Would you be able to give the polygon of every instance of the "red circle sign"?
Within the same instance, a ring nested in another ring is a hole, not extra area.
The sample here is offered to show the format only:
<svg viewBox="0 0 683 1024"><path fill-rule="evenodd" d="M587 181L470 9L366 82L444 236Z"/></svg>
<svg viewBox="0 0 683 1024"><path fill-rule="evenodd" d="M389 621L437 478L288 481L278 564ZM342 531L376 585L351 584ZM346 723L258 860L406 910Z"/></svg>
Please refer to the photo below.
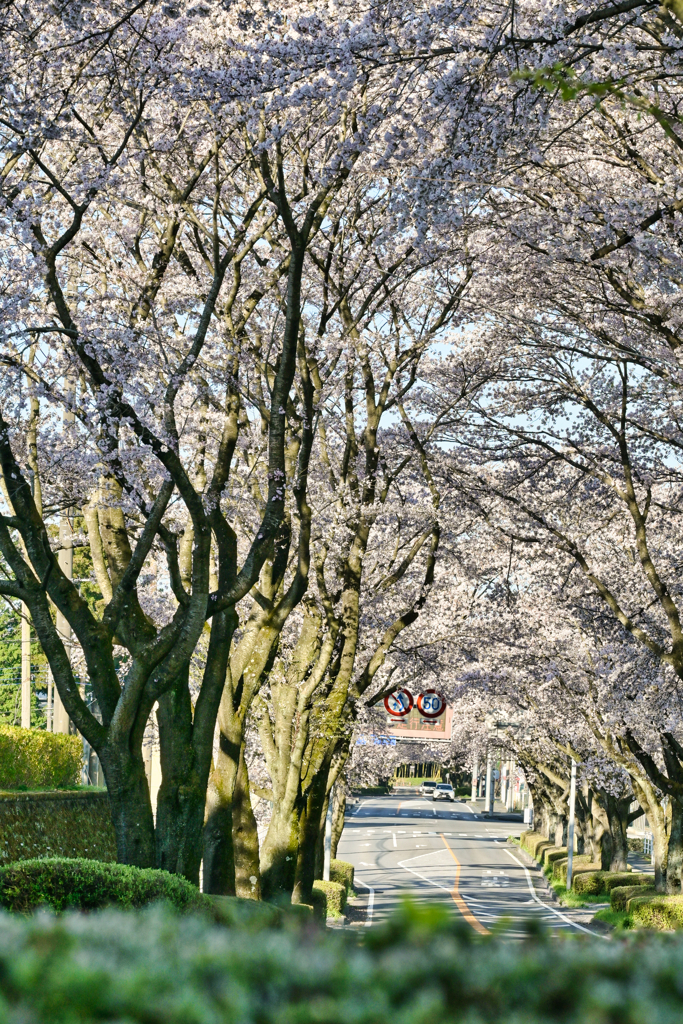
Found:
<svg viewBox="0 0 683 1024"><path fill-rule="evenodd" d="M414 702L412 694L407 689L403 688L398 690L384 699L384 704L388 713L394 717L403 717L409 713L413 708Z"/></svg>
<svg viewBox="0 0 683 1024"><path fill-rule="evenodd" d="M420 694L417 699L417 707L420 713L424 718L433 719L440 717L445 711L446 707L446 703L443 697L437 691L429 689Z"/></svg>

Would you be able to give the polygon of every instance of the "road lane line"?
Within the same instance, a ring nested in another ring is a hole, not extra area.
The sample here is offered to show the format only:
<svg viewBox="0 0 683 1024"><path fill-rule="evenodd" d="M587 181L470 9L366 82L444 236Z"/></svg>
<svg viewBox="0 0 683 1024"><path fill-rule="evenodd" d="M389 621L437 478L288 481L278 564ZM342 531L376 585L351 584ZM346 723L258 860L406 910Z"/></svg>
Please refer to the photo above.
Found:
<svg viewBox="0 0 683 1024"><path fill-rule="evenodd" d="M490 934L490 930L485 927L471 911L460 894L459 891L459 883L461 868L460 863L443 834L441 834L442 841L446 847L455 863L456 867L456 871L454 887L451 893L452 898L465 920L480 934Z"/></svg>
<svg viewBox="0 0 683 1024"><path fill-rule="evenodd" d="M396 833L392 833L393 843L393 847L396 848L397 846Z"/></svg>
<svg viewBox="0 0 683 1024"><path fill-rule="evenodd" d="M526 866L507 848L503 848L506 853L524 870L532 899L542 907L546 911L558 917L571 926L594 937L597 936L607 940L607 936L591 930L573 921L565 915L544 903L540 899L536 894L531 876Z"/></svg>
<svg viewBox="0 0 683 1024"><path fill-rule="evenodd" d="M375 889L363 882L356 874L353 880L363 887L369 890L368 904L366 914L366 921L365 926L370 927L372 923L372 919L374 906L374 901Z"/></svg>

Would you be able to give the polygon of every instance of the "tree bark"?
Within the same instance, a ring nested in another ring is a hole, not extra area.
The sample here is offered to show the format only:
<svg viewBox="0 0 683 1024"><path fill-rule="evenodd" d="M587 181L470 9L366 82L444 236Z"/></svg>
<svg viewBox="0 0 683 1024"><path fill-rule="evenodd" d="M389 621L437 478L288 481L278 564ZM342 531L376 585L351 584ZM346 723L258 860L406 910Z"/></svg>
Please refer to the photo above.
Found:
<svg viewBox="0 0 683 1024"><path fill-rule="evenodd" d="M232 802L232 829L234 854L235 894L239 897L257 900L261 899L258 829L251 803L248 773L244 757L245 749L243 744L241 749Z"/></svg>
<svg viewBox="0 0 683 1024"><path fill-rule="evenodd" d="M347 798L346 790L341 790L341 786L338 782L337 787L337 793L333 809L331 855L332 859L336 859L338 846L343 830L345 819L345 813Z"/></svg>

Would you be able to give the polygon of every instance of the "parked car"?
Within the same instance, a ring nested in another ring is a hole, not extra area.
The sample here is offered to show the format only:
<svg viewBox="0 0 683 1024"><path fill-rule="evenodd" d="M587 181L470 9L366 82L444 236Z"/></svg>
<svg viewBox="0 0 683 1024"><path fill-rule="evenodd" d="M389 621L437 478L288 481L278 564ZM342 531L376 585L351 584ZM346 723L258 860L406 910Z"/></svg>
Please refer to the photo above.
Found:
<svg viewBox="0 0 683 1024"><path fill-rule="evenodd" d="M430 796L434 790L436 786L436 781L426 781L421 784L419 792L424 796Z"/></svg>
<svg viewBox="0 0 683 1024"><path fill-rule="evenodd" d="M455 801L455 794L451 784L437 784L433 790L432 795L432 800L443 799L450 799L452 802Z"/></svg>

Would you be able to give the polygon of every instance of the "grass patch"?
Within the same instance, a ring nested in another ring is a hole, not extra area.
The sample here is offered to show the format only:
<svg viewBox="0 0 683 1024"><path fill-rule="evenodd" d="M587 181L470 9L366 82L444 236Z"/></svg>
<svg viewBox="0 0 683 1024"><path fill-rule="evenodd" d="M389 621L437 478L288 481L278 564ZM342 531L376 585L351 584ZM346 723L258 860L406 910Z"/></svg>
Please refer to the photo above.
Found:
<svg viewBox="0 0 683 1024"><path fill-rule="evenodd" d="M549 879L549 884L563 906L569 907L578 908L593 904L604 904L608 901L605 894L599 895L579 893L573 890L568 890L564 884L555 879Z"/></svg>
<svg viewBox="0 0 683 1024"><path fill-rule="evenodd" d="M629 914L625 911L616 911L609 908L605 908L596 912L593 919L607 924L613 928L616 932L624 931L632 928L632 922Z"/></svg>

